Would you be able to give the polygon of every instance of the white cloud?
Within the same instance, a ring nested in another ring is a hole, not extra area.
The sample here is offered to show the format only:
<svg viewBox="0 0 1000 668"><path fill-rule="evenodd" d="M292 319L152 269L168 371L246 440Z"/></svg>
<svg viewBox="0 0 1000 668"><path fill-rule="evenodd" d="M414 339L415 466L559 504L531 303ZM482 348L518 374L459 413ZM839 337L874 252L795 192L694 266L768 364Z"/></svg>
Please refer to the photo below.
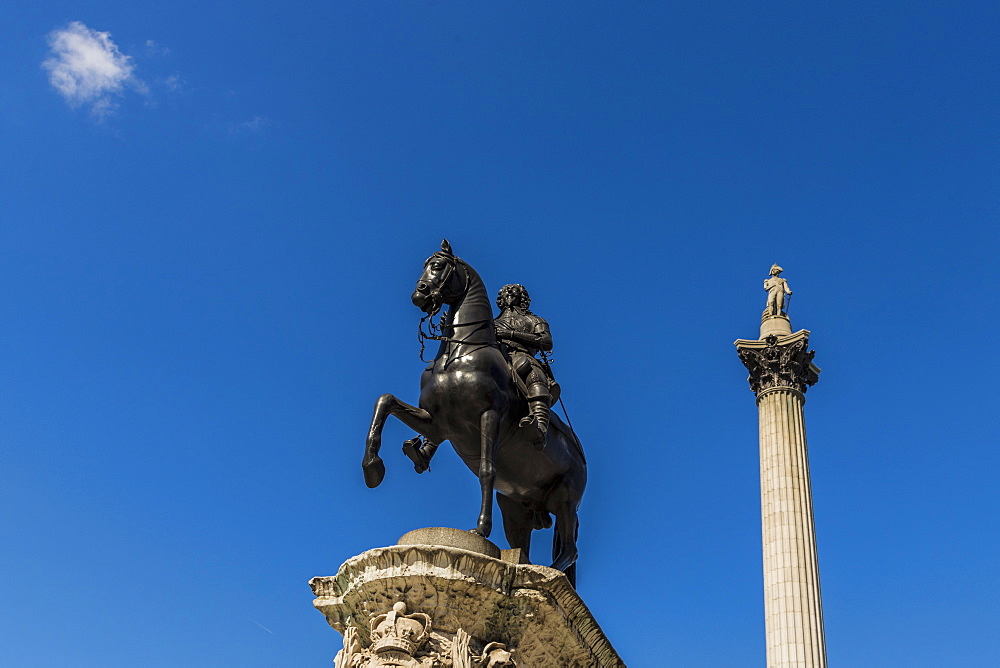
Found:
<svg viewBox="0 0 1000 668"><path fill-rule="evenodd" d="M82 23L73 21L67 27L49 33L50 57L41 64L49 73L49 81L71 107L88 106L94 115L101 118L114 111L116 106L115 97L121 96L125 84L146 95L148 90L144 83L134 76L135 67L130 57L121 53L116 45L110 38L110 33L92 30Z"/></svg>
<svg viewBox="0 0 1000 668"><path fill-rule="evenodd" d="M176 73L167 77L162 82L169 92L174 93L181 92L185 87L185 82L181 75Z"/></svg>
<svg viewBox="0 0 1000 668"><path fill-rule="evenodd" d="M257 134L261 132L272 124L269 118L256 115L250 119L230 126L230 134Z"/></svg>
<svg viewBox="0 0 1000 668"><path fill-rule="evenodd" d="M147 55L155 57L163 57L171 54L171 50L167 47L163 46L151 39L147 39L145 43Z"/></svg>

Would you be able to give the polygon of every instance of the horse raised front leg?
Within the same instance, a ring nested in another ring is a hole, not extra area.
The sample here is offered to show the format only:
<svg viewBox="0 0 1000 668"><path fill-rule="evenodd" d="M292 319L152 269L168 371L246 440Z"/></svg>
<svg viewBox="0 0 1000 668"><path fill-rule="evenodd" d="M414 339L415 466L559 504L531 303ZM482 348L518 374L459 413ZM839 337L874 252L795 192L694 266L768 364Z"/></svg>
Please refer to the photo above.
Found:
<svg viewBox="0 0 1000 668"><path fill-rule="evenodd" d="M385 422L389 415L394 415L413 430L433 438L433 418L426 410L405 403L390 394L382 394L376 402L372 420L366 443L365 453L362 464L366 485L371 488L378 486L383 480L385 473L384 463L378 455L381 445L381 435Z"/></svg>
<svg viewBox="0 0 1000 668"><path fill-rule="evenodd" d="M481 442L481 453L479 475L482 496L481 509L476 529L472 532L488 538L492 530L492 515L495 474L495 448L499 432L499 417L496 410L491 409L482 414L480 420Z"/></svg>

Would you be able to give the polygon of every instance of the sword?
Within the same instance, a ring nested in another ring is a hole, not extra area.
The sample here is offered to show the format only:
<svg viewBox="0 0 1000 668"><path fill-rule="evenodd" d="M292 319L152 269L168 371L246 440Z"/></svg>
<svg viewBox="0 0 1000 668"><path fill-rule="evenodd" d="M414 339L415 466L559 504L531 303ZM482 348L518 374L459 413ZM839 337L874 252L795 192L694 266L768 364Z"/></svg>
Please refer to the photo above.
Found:
<svg viewBox="0 0 1000 668"><path fill-rule="evenodd" d="M573 426L567 410L563 401L561 392L560 391L558 402L563 412L567 422L570 428L575 434L575 430ZM542 360L551 379L554 381L554 374L552 373L551 366L547 353L541 350L539 352Z"/></svg>

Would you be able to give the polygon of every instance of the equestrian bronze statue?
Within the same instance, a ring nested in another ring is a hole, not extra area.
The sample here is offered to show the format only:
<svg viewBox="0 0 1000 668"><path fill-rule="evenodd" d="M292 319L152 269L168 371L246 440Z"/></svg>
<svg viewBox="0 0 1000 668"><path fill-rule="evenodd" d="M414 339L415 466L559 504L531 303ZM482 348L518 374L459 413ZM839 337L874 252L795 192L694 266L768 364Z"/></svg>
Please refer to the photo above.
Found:
<svg viewBox="0 0 1000 668"><path fill-rule="evenodd" d="M384 479L385 467L379 455L382 430L388 416L392 414L420 435L403 443L403 449L419 474L427 470L431 459L442 441L448 440L467 466L480 478L481 506L475 533L488 538L492 529L492 502L495 489L508 544L528 557L532 530L548 528L555 517L552 567L564 571L573 583L577 558L578 508L586 483L586 463L582 447L572 429L548 408L559 392L550 372L533 355L552 349L547 322L528 311L527 291L520 286L504 288L497 300L502 312L496 322L485 285L475 269L454 254L446 240L439 251L428 258L410 300L431 319L446 305L437 334L423 336L440 341L436 356L422 373L418 407L384 393L376 402L362 465L367 486L376 487Z"/></svg>

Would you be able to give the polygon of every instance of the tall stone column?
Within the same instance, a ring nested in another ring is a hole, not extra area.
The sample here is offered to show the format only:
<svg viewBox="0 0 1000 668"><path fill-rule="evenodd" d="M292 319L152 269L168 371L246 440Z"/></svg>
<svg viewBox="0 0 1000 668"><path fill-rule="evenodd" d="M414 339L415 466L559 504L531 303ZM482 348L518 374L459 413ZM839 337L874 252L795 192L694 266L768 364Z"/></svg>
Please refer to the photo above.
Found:
<svg viewBox="0 0 1000 668"><path fill-rule="evenodd" d="M815 352L808 350L809 331L801 330L793 334L787 315L777 310L777 314L765 312L761 326L761 338L757 340L737 340L735 344L740 358L749 371L749 386L756 395L759 414L761 505L767 667L827 667L816 541L803 405L807 388L817 382L820 370L811 362Z"/></svg>

